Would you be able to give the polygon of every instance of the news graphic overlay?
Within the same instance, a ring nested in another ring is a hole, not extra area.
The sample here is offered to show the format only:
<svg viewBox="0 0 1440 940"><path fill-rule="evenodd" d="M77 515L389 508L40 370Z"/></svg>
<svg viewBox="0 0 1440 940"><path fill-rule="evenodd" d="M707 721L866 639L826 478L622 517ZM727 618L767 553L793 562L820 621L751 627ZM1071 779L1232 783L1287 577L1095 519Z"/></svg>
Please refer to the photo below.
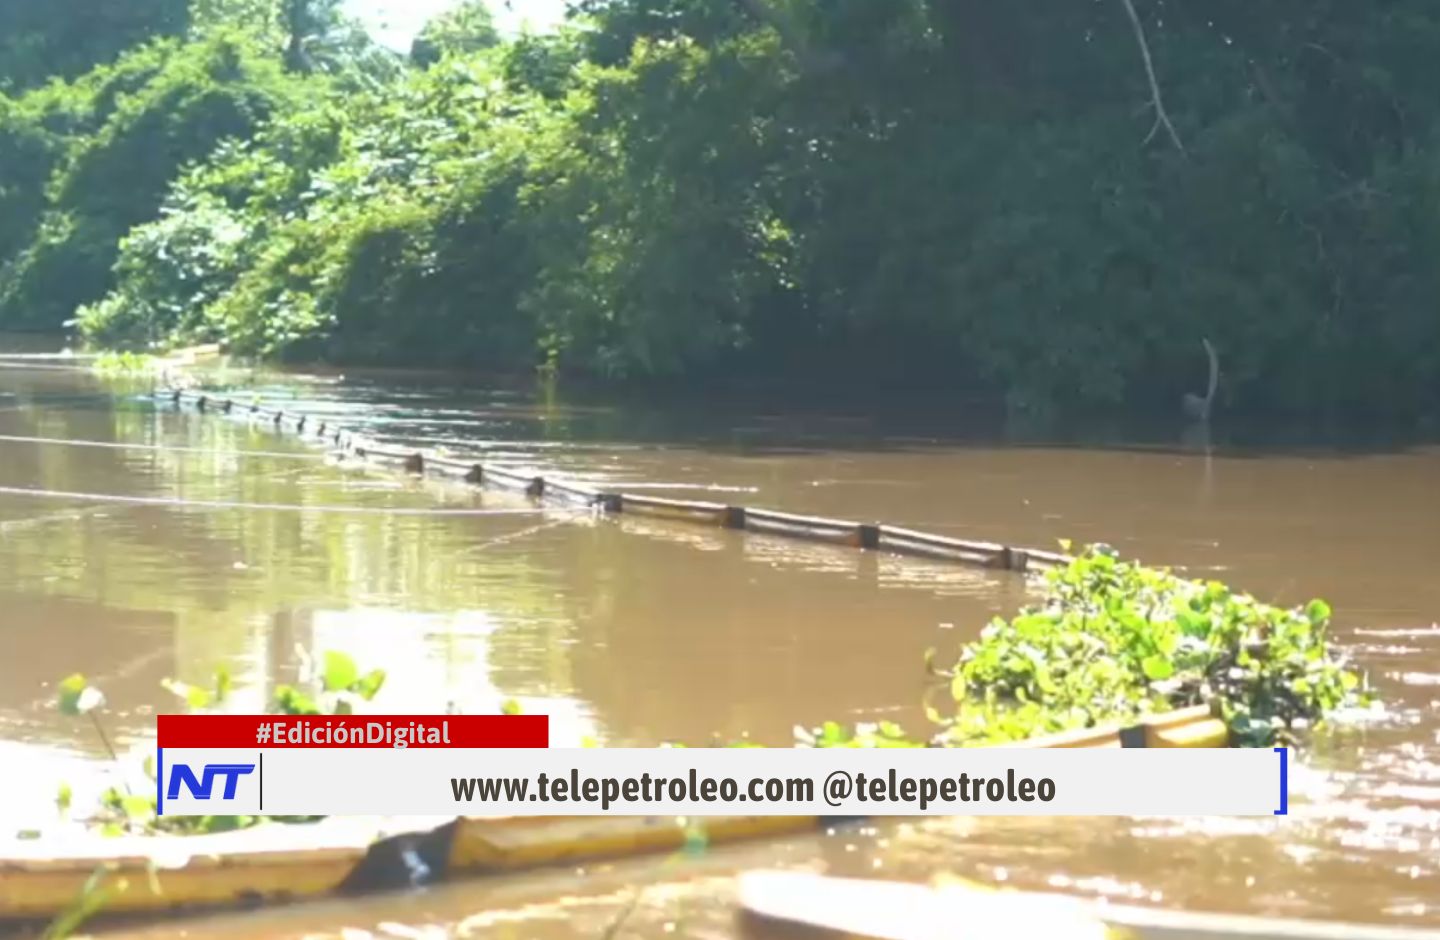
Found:
<svg viewBox="0 0 1440 940"><path fill-rule="evenodd" d="M1267 816L1288 814L1288 750L1150 748L802 749L573 749L549 748L546 716L185 716L158 718L157 803L161 815L389 816L393 815L840 816L898 815L1173 816Z"/></svg>

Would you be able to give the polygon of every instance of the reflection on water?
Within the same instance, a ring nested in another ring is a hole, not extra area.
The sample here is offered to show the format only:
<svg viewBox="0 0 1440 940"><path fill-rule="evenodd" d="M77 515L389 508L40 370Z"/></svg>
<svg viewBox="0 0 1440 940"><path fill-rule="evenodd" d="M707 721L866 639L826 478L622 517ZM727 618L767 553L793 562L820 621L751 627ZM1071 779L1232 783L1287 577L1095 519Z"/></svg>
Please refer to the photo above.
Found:
<svg viewBox="0 0 1440 940"><path fill-rule="evenodd" d="M366 473L243 422L180 415L151 407L141 396L112 403L94 381L75 374L0 373L6 396L26 403L0 415L0 487L125 496L181 497L206 508L75 503L0 492L0 639L11 654L0 660L0 724L7 739L98 755L101 744L51 708L53 681L77 670L105 689L123 746L144 744L156 710L173 706L159 685L167 676L206 684L213 669L225 666L237 680L235 708L259 708L277 684L296 681L297 649L342 649L391 673L377 707L399 711L494 710L507 697L552 716L555 740L574 744L591 735L621 745L748 735L770 743L788 743L793 723L887 713L918 720L921 670L914 651L934 642L940 621L957 619L954 596L968 595L966 619L976 623L1013 601L1024 588L955 591L976 576L939 567L906 577L843 549L807 548L631 519L613 526L585 512L537 511L523 498ZM251 505L416 510L436 505L509 511L497 516L360 515L243 508ZM896 650L879 672L862 657L836 655L838 639L867 636ZM63 446L66 440L118 446Z"/></svg>
<svg viewBox="0 0 1440 940"><path fill-rule="evenodd" d="M993 882L1208 909L1440 924L1433 882L1440 859L1440 649L1438 450L1256 451L1226 446L1000 446L960 436L945 415L726 414L538 404L520 394L317 378L264 376L244 393L398 438L614 484L1048 547L1059 537L1106 541L1150 561L1221 576L1281 604L1324 595L1337 607L1337 635L1371 673L1391 708L1386 717L1320 737L1296 774L1294 816L1284 820L934 820L883 824L693 858L445 887L417 895L205 922L198 935L340 936L342 926L384 935L388 921L480 937L596 937L630 903L632 884L651 884L632 914L628 935L736 936L725 874L746 865L805 864L839 873L924 878L941 868ZM78 503L0 494L0 758L37 768L0 812L0 832L20 824L99 744L50 708L53 680L81 670L107 691L122 747L145 748L168 675L200 683L220 664L237 677L236 708L258 708L275 685L297 680L297 648L340 648L391 672L379 706L392 711L492 710L506 697L552 715L557 739L639 745L742 736L787 744L794 724L889 717L920 728L924 649L952 651L994 615L1024 603L1025 586L1009 575L632 517L603 521L581 511L446 517ZM364 472L244 420L176 414L137 397L115 401L99 382L73 372L0 369L0 486L307 507L531 509L522 498ZM76 448L15 438L87 440L128 447Z"/></svg>

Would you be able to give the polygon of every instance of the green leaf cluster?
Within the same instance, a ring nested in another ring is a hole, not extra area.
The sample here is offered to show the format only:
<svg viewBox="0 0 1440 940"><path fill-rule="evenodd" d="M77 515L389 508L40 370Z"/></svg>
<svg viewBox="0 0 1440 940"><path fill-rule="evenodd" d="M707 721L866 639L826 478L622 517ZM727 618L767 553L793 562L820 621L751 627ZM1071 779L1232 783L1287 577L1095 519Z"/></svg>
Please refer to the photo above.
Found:
<svg viewBox="0 0 1440 940"><path fill-rule="evenodd" d="M22 91L53 78L72 79L101 64L109 63L123 52L154 37L183 35L190 23L189 0L127 0L123 4L103 0L47 0L43 2L13 2L0 4L0 93Z"/></svg>
<svg viewBox="0 0 1440 940"><path fill-rule="evenodd" d="M410 55L412 62L421 67L428 67L438 62L447 55L465 55L499 45L501 37L494 24L490 7L482 0L466 0L442 12L426 24L413 42Z"/></svg>
<svg viewBox="0 0 1440 940"><path fill-rule="evenodd" d="M933 651L926 656L927 671L945 682L938 691L950 704L943 709L927 703L926 712L938 728L927 736L913 736L891 721L850 725L831 721L815 729L796 729L797 747L963 747L996 745L1102 726L1119 726L1184 707L1215 704L1230 728L1232 746L1266 746L1297 743L1299 732L1322 725L1339 713L1374 702L1365 680L1326 641L1332 610L1318 599L1301 608L1284 609L1259 602L1220 583L1194 581L1118 558L1107 546L1091 546L1065 566L1047 573L1042 600L1009 619L994 619L975 641L965 644L953 668L936 669Z"/></svg>
<svg viewBox="0 0 1440 940"><path fill-rule="evenodd" d="M508 98L501 63L494 61L448 59L380 92L322 96L287 122L273 124L250 141L223 144L209 161L179 179L157 221L133 230L121 248L118 289L81 312L81 328L94 340L111 345L223 341L241 351L294 356L326 351L351 361L393 361L409 352L431 362L512 365L535 347L534 328L516 308L517 292L531 266L525 240L504 224L519 195L525 134L498 134L498 126L526 124L543 118L537 96ZM491 256L498 270L471 264L478 252ZM478 147L494 147L485 162L474 159Z"/></svg>
<svg viewBox="0 0 1440 940"><path fill-rule="evenodd" d="M299 715L353 715L357 707L374 699L385 683L386 675L384 670L378 669L362 674L350 655L337 651L326 651L323 655L318 675L319 681L319 693L313 694L294 686L285 685L276 689L272 710L278 714Z"/></svg>
<svg viewBox="0 0 1440 940"><path fill-rule="evenodd" d="M998 619L984 629L980 640L966 646L949 677L955 714L945 720L940 739L949 746L1021 740L1035 735L1124 722L1186 706L1218 701L1238 743L1265 745L1294 728L1315 725L1338 710L1368 701L1361 677L1339 658L1325 640L1332 611L1320 600L1298 609L1280 609L1235 592L1220 583L1194 581L1117 558L1109 549L1093 546L1065 567L1048 572L1044 600L1008 620Z"/></svg>
<svg viewBox="0 0 1440 940"><path fill-rule="evenodd" d="M0 150L16 148L22 159L18 180L0 182L0 202L15 201L16 214L0 226L0 247L12 253L0 269L0 322L15 327L56 326L72 317L81 305L103 298L114 284L114 267L121 239L135 226L154 220L173 181L186 164L206 158L223 139L253 135L284 103L293 86L276 63L260 54L247 37L218 33L205 41L182 45L169 40L141 48L71 84L55 84L13 104L0 97Z"/></svg>

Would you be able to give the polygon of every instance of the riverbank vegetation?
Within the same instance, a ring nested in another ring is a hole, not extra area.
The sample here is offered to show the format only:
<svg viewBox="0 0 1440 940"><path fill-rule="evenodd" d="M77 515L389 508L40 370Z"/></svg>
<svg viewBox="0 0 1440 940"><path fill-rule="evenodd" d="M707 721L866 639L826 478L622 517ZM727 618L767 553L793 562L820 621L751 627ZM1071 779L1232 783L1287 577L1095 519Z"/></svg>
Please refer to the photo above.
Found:
<svg viewBox="0 0 1440 940"><path fill-rule="evenodd" d="M1205 383L1204 337L1221 350L1220 407L1258 413L1419 418L1440 414L1440 325L1434 257L1440 249L1440 104L1431 93L1440 12L1424 2L1254 4L1132 1L998 5L962 0L578 0L568 25L550 34L501 37L474 1L425 31L408 57L374 47L329 0L134 0L96 18L73 14L73 0L0 16L0 140L0 328L54 328L73 319L92 342L121 349L220 341L239 353L346 362L526 370L643 382L786 379L986 392L1025 412L1069 408L1170 410Z"/></svg>
<svg viewBox="0 0 1440 940"><path fill-rule="evenodd" d="M977 642L965 646L954 668L945 673L956 708L936 741L946 744L1000 743L1100 725L1129 723L1143 716L1199 704L1218 703L1236 745L1270 746L1347 708L1363 705L1370 699L1363 680L1326 643L1331 611L1323 600L1290 611L1265 604L1215 581L1198 582L1118 558L1105 547L1091 547L1064 567L1049 573L1042 601L1011 618L990 624Z"/></svg>
<svg viewBox="0 0 1440 940"><path fill-rule="evenodd" d="M1326 640L1332 611L1323 600L1287 610L1264 604L1221 583L1195 581L1117 557L1107 546L1093 546L1080 553L1069 565L1047 572L1041 599L1009 619L998 618L959 651L953 667L936 668L934 651L926 658L938 683L927 698L927 711L938 730L918 737L889 721L850 727L834 722L802 735L802 743L825 747L963 747L1003 745L1048 735L1099 727L1123 727L1150 716L1196 705L1215 705L1228 727L1232 746L1296 745L1310 730L1343 713L1375 703L1366 681Z"/></svg>

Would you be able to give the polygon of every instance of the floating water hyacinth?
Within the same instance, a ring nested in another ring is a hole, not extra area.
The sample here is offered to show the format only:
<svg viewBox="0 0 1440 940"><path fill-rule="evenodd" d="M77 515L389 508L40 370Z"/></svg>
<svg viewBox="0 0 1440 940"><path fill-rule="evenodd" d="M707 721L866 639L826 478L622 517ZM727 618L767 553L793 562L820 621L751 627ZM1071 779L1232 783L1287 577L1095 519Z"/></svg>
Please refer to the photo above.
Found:
<svg viewBox="0 0 1440 940"><path fill-rule="evenodd" d="M1120 560L1111 549L1098 545L1080 554L1067 566L1049 571L1043 600L1009 620L997 619L985 628L979 640L964 647L957 665L946 673L956 710L936 741L946 745L998 743L1137 718L1182 707L1218 701L1236 744L1262 746L1370 699L1364 679L1329 648L1326 637L1331 615L1330 606L1318 600L1298 609L1281 609L1236 592L1221 583L1186 580L1170 572Z"/></svg>
<svg viewBox="0 0 1440 940"><path fill-rule="evenodd" d="M1331 608L1319 599L1297 609L1280 609L1218 583L1194 581L1121 559L1109 546L1095 545L1064 566L1048 571L1043 600L1008 619L998 618L984 628L979 639L964 646L953 668L937 668L935 650L925 654L928 673L944 680L948 709L927 698L926 713L941 729L929 738L912 736L893 722L846 724L830 721L815 729L795 728L795 744L805 747L967 747L1010 743L1070 731L1131 723L1147 716L1195 705L1218 703L1235 746L1269 746L1279 741L1294 743L1294 735L1374 704L1364 678L1327 645Z"/></svg>

